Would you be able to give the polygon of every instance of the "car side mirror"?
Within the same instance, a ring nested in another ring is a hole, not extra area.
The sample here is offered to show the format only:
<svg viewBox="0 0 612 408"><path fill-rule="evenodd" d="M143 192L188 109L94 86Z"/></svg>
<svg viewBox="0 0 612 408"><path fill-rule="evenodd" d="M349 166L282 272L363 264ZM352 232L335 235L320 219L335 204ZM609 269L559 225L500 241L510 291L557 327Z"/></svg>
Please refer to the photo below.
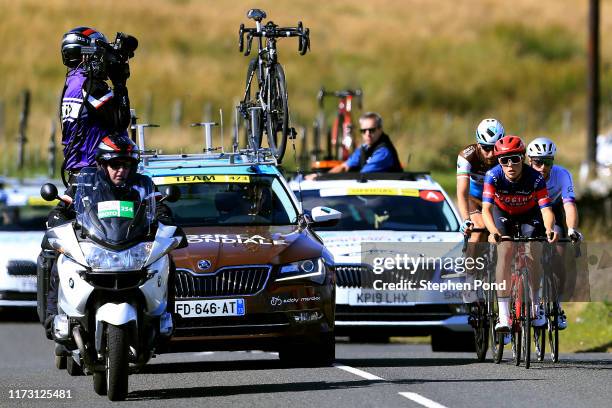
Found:
<svg viewBox="0 0 612 408"><path fill-rule="evenodd" d="M319 206L320 207L314 207L311 211L311 216L313 223L313 227L330 227L336 225L342 217L342 213L332 208Z"/></svg>
<svg viewBox="0 0 612 408"><path fill-rule="evenodd" d="M173 185L170 185L165 187L163 200L166 201L171 202L175 202L179 200L181 196L181 194L180 190L177 186Z"/></svg>
<svg viewBox="0 0 612 408"><path fill-rule="evenodd" d="M42 198L46 201L53 201L59 199L57 187L53 184L49 183L46 183L41 187L40 194Z"/></svg>

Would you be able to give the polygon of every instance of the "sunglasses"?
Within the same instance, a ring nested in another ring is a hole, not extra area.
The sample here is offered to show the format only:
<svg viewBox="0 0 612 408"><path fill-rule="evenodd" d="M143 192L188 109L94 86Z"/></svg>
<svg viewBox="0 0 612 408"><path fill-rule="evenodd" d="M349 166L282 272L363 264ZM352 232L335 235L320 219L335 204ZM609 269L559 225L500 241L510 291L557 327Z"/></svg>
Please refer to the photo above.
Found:
<svg viewBox="0 0 612 408"><path fill-rule="evenodd" d="M480 148L481 147L483 151L488 152L490 152L494 150L494 146L492 145L488 145L480 144Z"/></svg>
<svg viewBox="0 0 612 408"><path fill-rule="evenodd" d="M131 164L130 162L122 161L111 161L106 164L113 170L118 170L121 168L125 169L129 169L131 168Z"/></svg>
<svg viewBox="0 0 612 408"><path fill-rule="evenodd" d="M530 159L532 164L538 166L536 167L540 167L544 165L549 166L549 167L553 165L554 159L550 158L545 159L539 158L532 158Z"/></svg>
<svg viewBox="0 0 612 408"><path fill-rule="evenodd" d="M379 128L376 127L372 128L360 129L360 133L363 134L365 134L367 132L373 133Z"/></svg>
<svg viewBox="0 0 612 408"><path fill-rule="evenodd" d="M498 160L500 164L505 166L509 164L513 164L513 165L521 163L523 161L523 157L520 155L510 155L512 156L508 156L500 157Z"/></svg>

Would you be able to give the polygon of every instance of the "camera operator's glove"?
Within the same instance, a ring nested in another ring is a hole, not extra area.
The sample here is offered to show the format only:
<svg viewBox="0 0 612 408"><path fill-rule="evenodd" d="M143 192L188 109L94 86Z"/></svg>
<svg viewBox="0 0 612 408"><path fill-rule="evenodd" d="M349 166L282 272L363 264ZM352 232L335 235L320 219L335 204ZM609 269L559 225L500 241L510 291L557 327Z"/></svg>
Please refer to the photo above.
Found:
<svg viewBox="0 0 612 408"><path fill-rule="evenodd" d="M129 64L120 62L110 63L108 69L108 75L110 79L114 85L125 85L127 80L130 76Z"/></svg>
<svg viewBox="0 0 612 408"><path fill-rule="evenodd" d="M578 230L572 228L568 228L568 235L571 240L575 242L577 241L581 241L585 238L584 237Z"/></svg>

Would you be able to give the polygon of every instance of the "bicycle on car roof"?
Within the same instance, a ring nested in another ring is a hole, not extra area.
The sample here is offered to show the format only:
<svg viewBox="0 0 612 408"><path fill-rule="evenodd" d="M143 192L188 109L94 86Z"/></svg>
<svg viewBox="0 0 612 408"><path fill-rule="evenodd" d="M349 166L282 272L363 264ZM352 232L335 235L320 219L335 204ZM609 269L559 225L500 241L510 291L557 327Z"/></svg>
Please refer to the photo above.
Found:
<svg viewBox="0 0 612 408"><path fill-rule="evenodd" d="M287 88L283 67L278 61L278 54L276 46L277 39L287 37L298 37L298 52L303 56L310 48L309 29L303 27L302 21L295 27L281 27L270 21L263 25L261 21L268 16L262 9L252 9L247 12L247 17L255 21L256 27L248 28L241 23L239 33L239 50L246 56L250 55L254 38L257 38L257 56L250 60L247 72L245 90L242 100L237 108L246 123L248 147L255 150L261 148L263 132L267 135L268 147L280 164L285 153L288 136L294 133L290 127Z"/></svg>

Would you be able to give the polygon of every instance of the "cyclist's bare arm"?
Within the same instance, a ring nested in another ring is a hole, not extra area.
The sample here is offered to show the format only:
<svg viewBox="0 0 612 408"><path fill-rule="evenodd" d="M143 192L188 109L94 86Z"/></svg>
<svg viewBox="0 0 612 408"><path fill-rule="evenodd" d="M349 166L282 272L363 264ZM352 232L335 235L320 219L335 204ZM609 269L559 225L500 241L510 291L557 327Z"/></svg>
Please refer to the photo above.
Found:
<svg viewBox="0 0 612 408"><path fill-rule="evenodd" d="M348 172L350 169L346 162L344 162L340 164L335 166L329 170L329 173L337 173Z"/></svg>
<svg viewBox="0 0 612 408"><path fill-rule="evenodd" d="M565 215L565 220L568 228L576 229L578 225L579 218L577 208L575 202L567 202L563 204Z"/></svg>
<svg viewBox="0 0 612 408"><path fill-rule="evenodd" d="M458 207L462 220L466 220L470 218L468 206L468 198L470 182L469 176L465 174L457 174L457 201Z"/></svg>
<svg viewBox="0 0 612 408"><path fill-rule="evenodd" d="M551 207L540 208L541 210L547 237L550 242L556 242L558 238L557 234L554 230L555 220L554 213Z"/></svg>
<svg viewBox="0 0 612 408"><path fill-rule="evenodd" d="M494 242L495 238L495 235L501 236L500 232L496 227L492 212L492 204L488 202L482 202L482 215L484 223L486 227L490 234L489 239L490 242Z"/></svg>

